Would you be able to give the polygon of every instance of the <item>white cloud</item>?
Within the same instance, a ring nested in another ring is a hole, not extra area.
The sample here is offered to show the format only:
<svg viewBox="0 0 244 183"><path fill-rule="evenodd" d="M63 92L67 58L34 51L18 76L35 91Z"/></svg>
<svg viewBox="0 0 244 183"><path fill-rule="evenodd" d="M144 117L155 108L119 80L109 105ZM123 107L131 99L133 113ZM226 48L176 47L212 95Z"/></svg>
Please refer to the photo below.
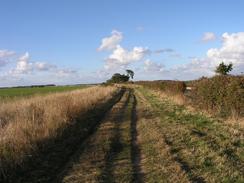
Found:
<svg viewBox="0 0 244 183"><path fill-rule="evenodd" d="M157 72L163 72L164 70L164 65L159 63L156 63L148 59L148 61L147 59L144 63L144 70L147 72L154 72L152 73Z"/></svg>
<svg viewBox="0 0 244 183"><path fill-rule="evenodd" d="M191 58L191 61L189 63L176 66L172 68L164 69L160 69L160 67L149 61L144 65L144 70L146 66L146 69L149 73L150 69L153 73L158 72L157 79L174 79L185 80L194 79L198 78L202 76L212 76L215 74L215 70L218 65L222 61L226 63L233 63L233 70L230 74L241 74L241 72L244 72L244 32L240 32L238 33L232 33L234 34L224 33L222 36L222 46L219 48L212 48L207 51L206 57L200 58Z"/></svg>
<svg viewBox="0 0 244 183"><path fill-rule="evenodd" d="M212 32L205 32L201 40L203 41L201 42L207 42L216 40L216 35Z"/></svg>
<svg viewBox="0 0 244 183"><path fill-rule="evenodd" d="M54 70L52 71L56 72L57 66L55 65L50 64L43 62L31 62L30 59L30 55L27 51L26 53L18 58L16 66L14 69L10 70L10 74L15 75L24 74L28 74L33 72L34 71L49 71Z"/></svg>
<svg viewBox="0 0 244 183"><path fill-rule="evenodd" d="M1 82L0 87L9 86L17 86L37 84L48 84L52 83L57 84L64 84L81 83L85 83L87 82L83 77L81 78L77 70L73 70L68 68L61 68L55 65L44 62L36 62L31 60L30 55L27 51L26 53L20 56L15 61L16 65L14 65L10 64L10 66L9 70L6 70L2 72L0 72L0 78ZM13 55L11 54L6 54L6 52L4 52L4 57L3 61L0 57L0 67L5 65L8 60L6 59L7 55ZM1 56L3 56L3 52L1 52ZM12 60L11 63L13 63Z"/></svg>
<svg viewBox="0 0 244 183"><path fill-rule="evenodd" d="M35 65L35 69L37 69L39 71L48 71L54 69L58 68L56 67L58 66L50 64L43 62L37 62L33 65Z"/></svg>
<svg viewBox="0 0 244 183"><path fill-rule="evenodd" d="M0 50L0 58L3 58L12 56L16 53L15 52L7 50Z"/></svg>
<svg viewBox="0 0 244 183"><path fill-rule="evenodd" d="M28 72L32 71L33 67L32 69L33 64L31 63L30 63L29 59L30 61L30 56L28 52L25 53L25 54L20 57L19 58L17 61L17 63L16 68L10 71L13 74L21 74L30 73Z"/></svg>
<svg viewBox="0 0 244 183"><path fill-rule="evenodd" d="M99 48L97 49L100 51L107 50L111 50L115 49L118 44L120 43L123 38L123 37L122 33L116 30L114 30L110 33L112 34L110 37L106 37L102 39L102 42Z"/></svg>
<svg viewBox="0 0 244 183"><path fill-rule="evenodd" d="M119 45L118 46L117 44L116 49L114 49L112 53L106 60L105 69L112 69L118 67L124 67L131 63L142 60L146 55L150 53L149 49L141 47L135 47L130 51L129 51L125 49Z"/></svg>
<svg viewBox="0 0 244 183"><path fill-rule="evenodd" d="M121 41L123 37L121 32L114 30L113 29L111 37L102 38L102 43L98 50L101 51L108 50L113 52L106 58L105 59L105 63L104 68L107 70L120 70L121 68L125 68L130 64L134 62L142 60L146 55L150 53L150 50L146 48L138 46L133 48L132 50L128 50L124 48L119 44Z"/></svg>
<svg viewBox="0 0 244 183"><path fill-rule="evenodd" d="M221 62L229 63L232 62L234 66L234 68L233 72L239 73L244 71L244 32L239 32L237 33L230 34L228 33L224 33L222 36L222 42L223 40L222 47L220 48L213 48L208 50L207 54L207 58L211 60L212 63L214 63L214 67L215 66Z"/></svg>
<svg viewBox="0 0 244 183"><path fill-rule="evenodd" d="M208 50L205 58L193 58L191 62L187 64L179 66L178 67L173 69L176 73L180 74L184 76L188 75L187 78L191 77L191 79L195 77L206 76L211 76L215 74L215 69L222 61L225 63L233 63L233 69L232 74L239 74L244 71L244 32L241 32L237 33L232 33L234 34L224 33L222 36L222 46L219 48L212 48Z"/></svg>

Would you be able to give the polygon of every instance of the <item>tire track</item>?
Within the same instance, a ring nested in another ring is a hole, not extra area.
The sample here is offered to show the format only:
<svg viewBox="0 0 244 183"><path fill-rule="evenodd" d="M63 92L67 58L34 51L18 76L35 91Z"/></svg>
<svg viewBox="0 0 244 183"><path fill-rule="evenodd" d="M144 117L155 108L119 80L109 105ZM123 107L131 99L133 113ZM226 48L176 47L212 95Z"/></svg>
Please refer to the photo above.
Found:
<svg viewBox="0 0 244 183"><path fill-rule="evenodd" d="M57 182L63 182L67 183L72 182L72 183L81 182L102 182L100 176L102 173L102 169L107 166L105 160L109 158L107 154L111 147L111 140L114 136L116 129L116 122L123 117L123 112L127 105L129 98L129 93L127 90L122 98L111 110L107 115L97 130L85 143L81 144L80 150L77 152L75 157L70 162L67 166L65 170L60 174Z"/></svg>
<svg viewBox="0 0 244 183"><path fill-rule="evenodd" d="M97 130L86 142L81 145L81 148L73 159L59 177L59 182L69 183L88 182L143 182L143 174L141 168L141 153L137 137L137 116L136 112L137 104L137 100L132 89L127 89L121 101L115 105L102 122Z"/></svg>
<svg viewBox="0 0 244 183"><path fill-rule="evenodd" d="M99 177L99 182L117 182L117 180L123 171L122 171L121 167L116 171L116 167L118 164L116 165L116 161L119 161L118 157L120 153L124 150L124 145L121 138L122 138L122 132L121 127L123 122L124 123L125 122L126 112L131 96L131 92L129 89L128 94L128 96L124 106L123 107L120 112L116 117L113 122L115 123L115 125L112 138L110 140L110 146L105 156L105 165L102 170L101 174ZM126 166L127 162L123 162L124 166ZM115 175L116 173L117 175L117 176Z"/></svg>
<svg viewBox="0 0 244 183"><path fill-rule="evenodd" d="M131 132L131 161L133 165L133 175L132 182L136 182L139 183L143 182L143 178L144 176L141 169L141 150L138 143L138 135L137 124L138 120L137 111L137 99L134 93L133 94L133 104L131 112Z"/></svg>

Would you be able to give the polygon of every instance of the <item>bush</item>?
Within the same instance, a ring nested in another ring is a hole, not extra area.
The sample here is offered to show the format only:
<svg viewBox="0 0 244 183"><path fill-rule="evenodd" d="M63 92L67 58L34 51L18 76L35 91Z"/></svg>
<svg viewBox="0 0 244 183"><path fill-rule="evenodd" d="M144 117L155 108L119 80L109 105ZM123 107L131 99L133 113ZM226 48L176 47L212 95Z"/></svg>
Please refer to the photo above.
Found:
<svg viewBox="0 0 244 183"><path fill-rule="evenodd" d="M194 82L194 88L195 88L192 92L192 103L197 106L210 112L213 112L219 114L224 117L232 115L236 116L244 116L243 112L244 106L244 76L231 76L223 75L221 76L217 76L207 79L202 79Z"/></svg>

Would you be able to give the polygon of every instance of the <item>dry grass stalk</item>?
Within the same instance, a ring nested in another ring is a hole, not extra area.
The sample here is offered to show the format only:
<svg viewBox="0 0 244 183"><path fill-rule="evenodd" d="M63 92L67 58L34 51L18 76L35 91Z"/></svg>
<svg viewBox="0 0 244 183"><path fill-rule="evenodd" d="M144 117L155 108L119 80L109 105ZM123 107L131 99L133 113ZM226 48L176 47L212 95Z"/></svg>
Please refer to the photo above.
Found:
<svg viewBox="0 0 244 183"><path fill-rule="evenodd" d="M98 86L70 92L52 94L45 96L37 96L26 99L0 104L0 165L6 164L14 166L21 163L25 157L30 156L37 148L37 143L43 141L46 139L54 138L59 135L65 127L72 124L76 119L83 115L89 110L93 109L96 105L111 98L116 89L115 87L101 87ZM0 170L5 168L0 166Z"/></svg>

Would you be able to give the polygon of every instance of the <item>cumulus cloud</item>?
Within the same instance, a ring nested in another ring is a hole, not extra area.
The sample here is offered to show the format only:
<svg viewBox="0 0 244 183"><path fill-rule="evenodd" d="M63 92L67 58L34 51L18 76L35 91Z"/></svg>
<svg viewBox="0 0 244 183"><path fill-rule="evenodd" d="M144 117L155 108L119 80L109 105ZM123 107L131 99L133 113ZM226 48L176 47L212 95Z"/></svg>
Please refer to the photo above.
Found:
<svg viewBox="0 0 244 183"><path fill-rule="evenodd" d="M216 35L212 32L205 32L203 35L202 40L201 38L202 42L207 42L216 40Z"/></svg>
<svg viewBox="0 0 244 183"><path fill-rule="evenodd" d="M223 61L223 62L228 63L232 62L234 66L234 72L240 72L242 71L243 73L244 65L244 32L239 32L237 33L230 34L228 33L224 33L222 36L222 47L220 48L213 48L208 50L207 55L208 59L210 59L213 63L218 64Z"/></svg>
<svg viewBox="0 0 244 183"><path fill-rule="evenodd" d="M11 73L16 74L22 74L27 73L31 71L32 71L33 67L32 69L32 65L34 64L30 63L29 59L30 61L30 56L28 52L27 51L24 55L20 56L18 60L17 59L17 64L15 69L11 70Z"/></svg>
<svg viewBox="0 0 244 183"><path fill-rule="evenodd" d="M15 55L15 52L7 50L0 50L0 58L10 57L11 56Z"/></svg>
<svg viewBox="0 0 244 183"><path fill-rule="evenodd" d="M61 68L55 65L45 62L40 62L32 61L29 53L27 52L18 57L14 57L15 60L11 60L11 64L9 69L2 72L0 72L0 78L1 82L0 87L7 86L25 85L40 84L48 84L52 83L57 84L65 84L78 82L82 79L77 71L78 70L74 70L67 68ZM0 63L0 67L5 65L8 61L7 57L11 57L13 52L6 53L8 52L4 51L2 51L1 54ZM2 60L3 56L5 58Z"/></svg>
<svg viewBox="0 0 244 183"><path fill-rule="evenodd" d="M122 41L123 37L121 32L114 30L113 30L110 37L107 37L102 39L102 43L98 49L100 51L108 50L112 52L111 53L106 59L105 57L105 63L104 68L107 70L115 69L118 70L122 68L126 68L129 64L142 60L146 55L150 53L150 50L146 48L140 46L136 46L131 49L133 50L129 50L122 47L119 43Z"/></svg>
<svg viewBox="0 0 244 183"><path fill-rule="evenodd" d="M158 74L156 79L176 79L185 80L194 79L198 78L202 76L214 76L216 67L223 61L225 63L233 63L233 69L232 74L241 74L244 70L244 32L240 32L238 33L232 33L234 34L224 33L222 36L222 45L218 48L212 48L208 50L205 57L201 58L193 57L189 58L191 62L184 64L175 66L171 68L165 68L161 65L156 64L149 60L144 63L144 71L155 73L156 71Z"/></svg>
<svg viewBox="0 0 244 183"><path fill-rule="evenodd" d="M172 73L179 76L180 75L188 79L191 79L202 76L211 76L215 74L215 69L222 61L225 63L233 63L234 67L232 74L239 74L244 71L244 32L241 32L237 33L232 33L234 34L224 33L222 36L222 46L219 48L212 48L208 50L205 58L192 58L190 63L178 66L174 68L169 70Z"/></svg>
<svg viewBox="0 0 244 183"><path fill-rule="evenodd" d="M102 39L102 42L99 48L97 49L100 51L107 50L111 50L115 49L118 44L120 43L123 38L123 37L122 33L116 30L114 30L111 32L111 36L110 37L106 37Z"/></svg>
<svg viewBox="0 0 244 183"><path fill-rule="evenodd" d="M50 64L43 62L36 62L34 65L37 70L40 71L48 71L54 69L58 68L56 67L58 66Z"/></svg>
<svg viewBox="0 0 244 183"><path fill-rule="evenodd" d="M131 63L142 60L146 55L150 53L149 49L141 47L135 47L130 51L129 51L125 49L119 45L118 46L117 44L116 49L114 49L112 53L106 60L105 69L112 69L118 67L124 67Z"/></svg>
<svg viewBox="0 0 244 183"><path fill-rule="evenodd" d="M163 72L164 70L164 65L160 63L156 63L148 59L149 60L144 61L144 70L147 72Z"/></svg>
<svg viewBox="0 0 244 183"><path fill-rule="evenodd" d="M55 73L55 71L57 68L57 66L52 64L49 64L45 62L31 62L30 59L30 55L27 51L25 54L19 57L17 61L16 66L14 69L10 70L10 74L15 75L24 74L28 74L34 71L49 71L53 70Z"/></svg>

